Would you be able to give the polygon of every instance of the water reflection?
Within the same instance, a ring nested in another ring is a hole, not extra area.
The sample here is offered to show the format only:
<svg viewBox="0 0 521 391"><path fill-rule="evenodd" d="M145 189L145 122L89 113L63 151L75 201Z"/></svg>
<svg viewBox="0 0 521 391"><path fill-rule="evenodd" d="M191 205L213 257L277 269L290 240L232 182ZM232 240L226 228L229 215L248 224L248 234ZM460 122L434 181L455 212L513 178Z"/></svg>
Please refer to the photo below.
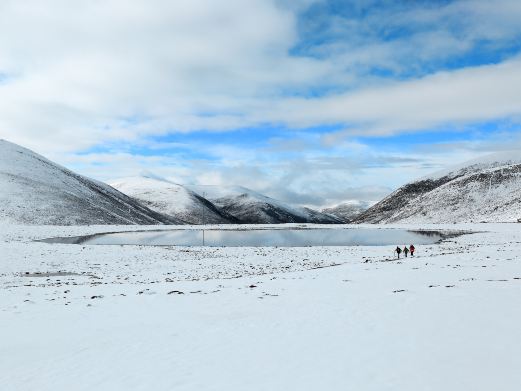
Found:
<svg viewBox="0 0 521 391"><path fill-rule="evenodd" d="M444 237L442 233L434 231L411 231L399 229L278 229L271 230L266 229L262 230L205 230L205 246L224 247L294 247L317 246L376 246L391 245L428 244L435 243ZM69 238L66 242L94 245L154 245L201 246L203 242L203 233L199 230L169 230L167 231L151 231L112 233L79 238L74 241ZM54 243L59 242L55 238Z"/></svg>

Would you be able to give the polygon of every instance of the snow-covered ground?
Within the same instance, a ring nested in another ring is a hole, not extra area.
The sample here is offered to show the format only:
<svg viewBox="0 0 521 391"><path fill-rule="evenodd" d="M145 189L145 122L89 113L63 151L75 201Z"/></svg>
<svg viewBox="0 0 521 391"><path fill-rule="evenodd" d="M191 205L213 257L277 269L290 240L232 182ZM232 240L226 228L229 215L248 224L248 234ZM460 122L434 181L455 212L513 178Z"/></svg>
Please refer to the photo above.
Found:
<svg viewBox="0 0 521 391"><path fill-rule="evenodd" d="M38 243L34 239L112 231L140 230L144 227L32 227L0 226L0 391L41 390L338 390L517 390L521 381L521 226L516 224L451 225L404 226L414 228L474 230L478 233L456 237L439 245L417 246L417 257L391 261L392 247L260 248L185 248L129 246L88 246Z"/></svg>

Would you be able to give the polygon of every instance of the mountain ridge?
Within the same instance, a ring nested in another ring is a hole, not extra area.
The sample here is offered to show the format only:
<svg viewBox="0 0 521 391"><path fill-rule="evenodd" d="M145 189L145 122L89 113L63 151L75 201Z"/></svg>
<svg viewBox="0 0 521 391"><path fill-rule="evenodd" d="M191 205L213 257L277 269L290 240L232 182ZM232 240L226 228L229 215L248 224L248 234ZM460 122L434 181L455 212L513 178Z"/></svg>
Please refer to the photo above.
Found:
<svg viewBox="0 0 521 391"><path fill-rule="evenodd" d="M359 201L348 201L339 204L335 206L322 209L321 212L327 214L332 215L343 220L347 223L351 222L353 220L370 207L371 202Z"/></svg>
<svg viewBox="0 0 521 391"><path fill-rule="evenodd" d="M240 186L189 185L189 188L200 194L205 194L207 198L226 212L236 217L244 223L253 224L305 223L340 224L344 221L334 216L327 215L309 208L296 206L267 196L250 189Z"/></svg>
<svg viewBox="0 0 521 391"><path fill-rule="evenodd" d="M182 220L190 224L221 224L240 223L240 220L218 208L215 204L193 191L182 185L167 180L162 178L145 176L137 176L118 179L109 183L112 186L127 195L134 198L151 209L156 211Z"/></svg>
<svg viewBox="0 0 521 391"><path fill-rule="evenodd" d="M521 154L513 152L505 154L493 154L442 170L404 185L364 212L353 221L357 223L446 223L471 222L498 222L517 221L521 216Z"/></svg>
<svg viewBox="0 0 521 391"><path fill-rule="evenodd" d="M182 224L180 221L153 211L140 204L131 198L103 183L80 175L28 149L5 140L0 140L0 220L16 224L71 225L118 224Z"/></svg>

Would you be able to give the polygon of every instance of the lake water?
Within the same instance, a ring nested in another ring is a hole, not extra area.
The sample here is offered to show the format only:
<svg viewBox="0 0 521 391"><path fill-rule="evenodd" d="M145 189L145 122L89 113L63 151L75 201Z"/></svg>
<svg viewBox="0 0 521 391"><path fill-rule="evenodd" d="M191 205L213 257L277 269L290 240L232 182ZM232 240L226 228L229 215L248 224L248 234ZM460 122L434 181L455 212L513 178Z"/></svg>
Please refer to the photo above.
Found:
<svg viewBox="0 0 521 391"><path fill-rule="evenodd" d="M364 229L327 229L265 229L243 230L204 230L204 245L215 247L295 247L318 246L381 246L388 245L433 244L447 236L437 231L414 231L399 229ZM93 245L146 245L169 246L203 246L203 230L164 230L162 231L140 231L102 234L82 237L44 239L43 242Z"/></svg>

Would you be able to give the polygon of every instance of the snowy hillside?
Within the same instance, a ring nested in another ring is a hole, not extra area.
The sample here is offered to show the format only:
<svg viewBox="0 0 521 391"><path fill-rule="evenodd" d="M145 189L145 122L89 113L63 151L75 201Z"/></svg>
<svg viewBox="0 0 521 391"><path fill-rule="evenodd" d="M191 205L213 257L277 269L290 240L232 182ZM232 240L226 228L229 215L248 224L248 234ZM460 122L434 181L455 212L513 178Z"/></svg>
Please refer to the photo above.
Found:
<svg viewBox="0 0 521 391"><path fill-rule="evenodd" d="M164 214L178 218L190 224L215 224L238 223L239 221L234 217L222 211L211 202L192 191L181 185L164 180L142 176L121 179L110 183L110 185L127 195L134 198L151 209Z"/></svg>
<svg viewBox="0 0 521 391"><path fill-rule="evenodd" d="M495 154L471 161L453 168L439 172L403 186L365 212L357 218L355 222L372 223L386 223L393 222L418 223L485 222L511 222L521 218L521 152L517 152Z"/></svg>
<svg viewBox="0 0 521 391"><path fill-rule="evenodd" d="M146 224L179 223L179 221L157 213L143 206L134 200L105 184L88 179L54 163L29 150L4 140L0 140L0 221L11 223L26 224L77 225L110 224Z"/></svg>
<svg viewBox="0 0 521 391"><path fill-rule="evenodd" d="M371 203L362 201L348 201L333 207L322 209L321 213L329 214L337 217L347 222L351 221L362 213L370 207Z"/></svg>
<svg viewBox="0 0 521 391"><path fill-rule="evenodd" d="M341 219L312 210L308 208L298 207L279 201L243 187L237 186L189 186L190 189L201 195L202 194L225 212L236 217L243 223L260 224L295 223L343 223Z"/></svg>

